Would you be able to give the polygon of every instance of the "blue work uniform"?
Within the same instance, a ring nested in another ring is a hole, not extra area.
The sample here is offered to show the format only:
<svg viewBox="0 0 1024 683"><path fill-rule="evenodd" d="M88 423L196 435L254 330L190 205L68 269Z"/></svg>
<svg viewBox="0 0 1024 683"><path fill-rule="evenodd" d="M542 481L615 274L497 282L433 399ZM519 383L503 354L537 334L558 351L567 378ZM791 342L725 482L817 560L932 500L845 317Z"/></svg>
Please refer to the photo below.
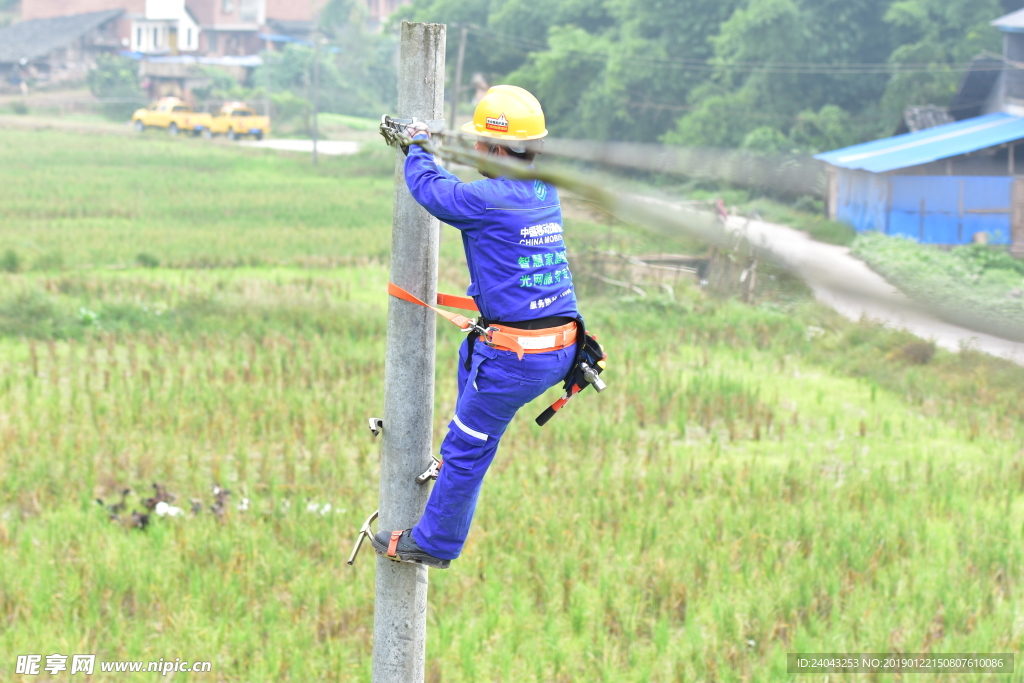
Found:
<svg viewBox="0 0 1024 683"><path fill-rule="evenodd" d="M465 183L436 164L434 157L417 145L411 145L405 165L405 179L413 197L432 215L461 231L471 282L467 294L473 297L483 317L490 322L520 322L553 316L578 317L577 305L563 237L561 209L556 187L543 182L501 178ZM460 351L456 411L440 450L444 462L421 519L412 532L414 541L429 554L442 559L457 559L468 535L484 475L493 460L501 437L517 410L565 379L575 359L576 345L555 351L525 355L521 361L514 353L464 341Z"/></svg>

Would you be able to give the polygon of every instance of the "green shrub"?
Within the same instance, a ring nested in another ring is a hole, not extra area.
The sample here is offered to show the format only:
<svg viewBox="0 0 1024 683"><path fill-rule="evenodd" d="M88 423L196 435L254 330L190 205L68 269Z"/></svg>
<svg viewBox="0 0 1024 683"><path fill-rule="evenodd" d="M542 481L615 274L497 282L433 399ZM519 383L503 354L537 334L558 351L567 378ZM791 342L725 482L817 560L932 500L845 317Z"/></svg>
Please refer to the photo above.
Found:
<svg viewBox="0 0 1024 683"><path fill-rule="evenodd" d="M773 153L785 153L791 151L793 146L790 140L782 133L776 129L770 126L762 126L755 129L746 135L741 145L742 148L760 152Z"/></svg>
<svg viewBox="0 0 1024 683"><path fill-rule="evenodd" d="M951 253L962 260L967 268L977 268L980 273L991 270L1003 270L1015 272L1024 275L1024 260L1015 258L1008 253L1004 247L979 244L972 244L955 247Z"/></svg>
<svg viewBox="0 0 1024 683"><path fill-rule="evenodd" d="M308 101L289 92L282 92L272 93L271 97L272 107L272 113L275 125L286 124L299 120L302 126L307 126L305 119L311 109L311 105Z"/></svg>
<svg viewBox="0 0 1024 683"><path fill-rule="evenodd" d="M148 253L142 252L137 255L136 261L142 268L155 268L159 266L160 262L158 258Z"/></svg>
<svg viewBox="0 0 1024 683"><path fill-rule="evenodd" d="M824 202L811 196L805 195L793 202L792 206L794 210L813 214L824 215Z"/></svg>
<svg viewBox="0 0 1024 683"><path fill-rule="evenodd" d="M19 255L15 250L8 248L4 252L0 258L0 270L10 273L15 273L21 271L21 259Z"/></svg>
<svg viewBox="0 0 1024 683"><path fill-rule="evenodd" d="M76 321L69 313L57 306L55 300L42 291L26 288L0 301L0 336L18 336L40 338L66 338L70 328L77 327Z"/></svg>
<svg viewBox="0 0 1024 683"><path fill-rule="evenodd" d="M935 355L936 349L935 343L930 341L912 341L894 351L891 355L893 359L898 359L914 365L925 365L929 363Z"/></svg>
<svg viewBox="0 0 1024 683"><path fill-rule="evenodd" d="M138 64L130 59L114 55L100 54L97 58L97 66L88 74L87 82L93 95L104 100L114 100L103 104L102 109L104 115L114 120L128 120L134 111L146 102L145 95L138 83Z"/></svg>
<svg viewBox="0 0 1024 683"><path fill-rule="evenodd" d="M207 80L207 85L192 88L192 93L198 102L213 99L221 100L246 99L238 82L233 76L220 67L203 65L199 68Z"/></svg>
<svg viewBox="0 0 1024 683"><path fill-rule="evenodd" d="M947 321L1012 339L1024 339L1024 300L1020 296L1020 289L1024 284L1024 264L1019 263L1003 249L984 245L970 245L947 251L898 237L890 237L877 233L866 233L857 237L852 248L853 253L909 296L925 305Z"/></svg>
<svg viewBox="0 0 1024 683"><path fill-rule="evenodd" d="M10 107L14 114L21 115L26 115L29 113L29 109L27 105L24 101L19 100L15 100L11 102Z"/></svg>

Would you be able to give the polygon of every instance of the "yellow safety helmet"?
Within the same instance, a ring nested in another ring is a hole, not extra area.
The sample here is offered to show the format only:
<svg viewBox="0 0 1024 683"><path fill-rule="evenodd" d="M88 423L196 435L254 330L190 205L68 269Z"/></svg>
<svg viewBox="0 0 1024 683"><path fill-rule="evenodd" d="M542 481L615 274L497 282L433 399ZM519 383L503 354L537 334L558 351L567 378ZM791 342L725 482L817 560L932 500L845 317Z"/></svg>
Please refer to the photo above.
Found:
<svg viewBox="0 0 1024 683"><path fill-rule="evenodd" d="M539 101L525 89L509 85L499 85L490 88L476 107L473 120L462 127L463 132L486 138L502 141L515 151L520 151L526 147L515 143L543 139L548 133L545 124L545 118Z"/></svg>

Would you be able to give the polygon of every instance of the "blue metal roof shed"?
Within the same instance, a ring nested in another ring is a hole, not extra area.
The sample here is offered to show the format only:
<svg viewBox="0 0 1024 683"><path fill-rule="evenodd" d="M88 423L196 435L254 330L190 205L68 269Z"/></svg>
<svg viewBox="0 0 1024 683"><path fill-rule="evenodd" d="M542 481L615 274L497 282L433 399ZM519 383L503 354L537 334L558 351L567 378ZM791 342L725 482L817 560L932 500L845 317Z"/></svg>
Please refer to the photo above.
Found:
<svg viewBox="0 0 1024 683"><path fill-rule="evenodd" d="M835 151L820 154L815 157L837 167L881 173L916 166L997 146L1024 138L1024 118L1002 113L995 113L943 125L908 134L861 144Z"/></svg>
<svg viewBox="0 0 1024 683"><path fill-rule="evenodd" d="M976 233L985 232L989 243L1008 244L1018 236L1024 239L1024 231L1016 230L1012 218L1015 193L1024 202L1024 188L1016 190L1016 142L1024 140L1024 118L1002 113L995 113L816 155L829 166L829 217L848 223L860 231L872 230L911 237L927 243L958 244L972 242Z"/></svg>

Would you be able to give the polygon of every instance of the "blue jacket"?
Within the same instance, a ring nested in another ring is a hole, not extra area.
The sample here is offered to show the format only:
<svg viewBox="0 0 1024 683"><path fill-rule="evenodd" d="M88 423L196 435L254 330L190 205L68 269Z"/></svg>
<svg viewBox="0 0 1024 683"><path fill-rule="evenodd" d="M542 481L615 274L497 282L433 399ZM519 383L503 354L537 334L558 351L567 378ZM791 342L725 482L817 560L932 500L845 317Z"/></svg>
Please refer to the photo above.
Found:
<svg viewBox="0 0 1024 683"><path fill-rule="evenodd" d="M404 169L406 181L412 195L428 212L461 232L471 279L467 294L473 297L483 317L492 322L516 322L551 316L577 317L577 304L564 243L560 203L555 186L539 181L526 181L503 178L465 183L439 166L431 155L418 145L411 145Z"/></svg>

